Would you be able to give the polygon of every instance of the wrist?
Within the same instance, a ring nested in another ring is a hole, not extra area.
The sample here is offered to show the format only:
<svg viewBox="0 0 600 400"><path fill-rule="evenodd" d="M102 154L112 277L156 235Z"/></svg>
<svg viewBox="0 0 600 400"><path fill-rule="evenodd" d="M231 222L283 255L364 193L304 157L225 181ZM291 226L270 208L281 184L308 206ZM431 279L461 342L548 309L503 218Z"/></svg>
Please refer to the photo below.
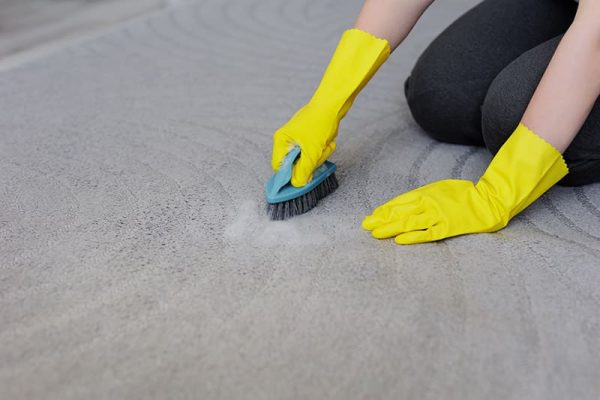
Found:
<svg viewBox="0 0 600 400"><path fill-rule="evenodd" d="M341 119L347 112L360 92L390 55L390 43L385 39L379 38L365 31L356 28L352 28L344 31L318 86L309 102L327 110L335 111Z"/></svg>
<svg viewBox="0 0 600 400"><path fill-rule="evenodd" d="M485 195L507 222L538 198L568 173L568 168L560 152L542 138L520 123L513 133L495 156L484 174L476 185L479 192Z"/></svg>

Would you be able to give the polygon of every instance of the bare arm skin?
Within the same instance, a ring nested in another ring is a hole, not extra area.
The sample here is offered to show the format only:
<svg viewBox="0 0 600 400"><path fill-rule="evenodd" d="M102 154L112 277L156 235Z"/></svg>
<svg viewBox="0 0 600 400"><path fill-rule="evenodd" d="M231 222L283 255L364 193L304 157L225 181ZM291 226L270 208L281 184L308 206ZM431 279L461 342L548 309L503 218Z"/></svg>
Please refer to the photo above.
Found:
<svg viewBox="0 0 600 400"><path fill-rule="evenodd" d="M562 39L530 102L521 122L541 136L561 152L565 151L584 123L595 102L600 95L600 0L581 0L577 14L573 23Z"/></svg>
<svg viewBox="0 0 600 400"><path fill-rule="evenodd" d="M600 94L600 0L581 0L574 22L563 38L530 102L522 119L523 123L546 140L561 152L565 151L580 129ZM434 0L366 0L355 23L355 27L387 40L393 50L405 39L425 10L432 4Z"/></svg>
<svg viewBox="0 0 600 400"><path fill-rule="evenodd" d="M432 4L434 0L365 0L365 1L355 23L354 27L370 33L380 38L384 38L389 42L392 51L405 39L425 10Z"/></svg>

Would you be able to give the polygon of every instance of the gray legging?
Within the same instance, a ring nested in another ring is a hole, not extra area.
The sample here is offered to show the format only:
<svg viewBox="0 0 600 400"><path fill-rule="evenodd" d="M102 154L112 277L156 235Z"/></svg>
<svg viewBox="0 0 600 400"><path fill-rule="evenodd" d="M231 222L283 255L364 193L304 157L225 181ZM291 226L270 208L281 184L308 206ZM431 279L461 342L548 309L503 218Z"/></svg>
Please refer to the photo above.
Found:
<svg viewBox="0 0 600 400"><path fill-rule="evenodd" d="M570 0L485 0L462 16L437 37L420 57L405 84L407 101L413 116L419 125L435 139L446 142L464 144L485 145L494 155L517 126L562 36L574 18L577 5ZM586 122L564 155L571 172L558 184L573 186L600 181L600 101L597 101Z"/></svg>

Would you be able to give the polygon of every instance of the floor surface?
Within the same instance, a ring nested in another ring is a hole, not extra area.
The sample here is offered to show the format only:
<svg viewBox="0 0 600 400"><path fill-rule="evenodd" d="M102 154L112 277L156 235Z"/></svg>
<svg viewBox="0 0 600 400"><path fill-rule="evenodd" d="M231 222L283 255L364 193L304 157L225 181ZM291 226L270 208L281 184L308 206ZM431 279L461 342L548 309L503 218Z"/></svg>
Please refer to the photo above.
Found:
<svg viewBox="0 0 600 400"><path fill-rule="evenodd" d="M14 58L18 60L42 53L47 53L71 40L101 31L117 23L165 6L167 0L0 0L0 61L8 57Z"/></svg>
<svg viewBox="0 0 600 400"><path fill-rule="evenodd" d="M180 3L110 29L105 34L0 72L0 398L5 399L385 399L599 399L600 387L600 184L579 188L554 188L499 233L461 237L437 243L404 247L373 239L358 226L363 216L385 200L424 183L450 177L476 179L491 159L486 150L436 143L412 122L401 87L419 53L446 25L474 4L474 0L436 2L403 46L396 51L357 100L340 129L339 147L332 160L338 164L341 187L311 212L288 222L269 222L264 215L263 186L270 174L271 134L310 97L343 30L352 24L363 1L204 0Z"/></svg>

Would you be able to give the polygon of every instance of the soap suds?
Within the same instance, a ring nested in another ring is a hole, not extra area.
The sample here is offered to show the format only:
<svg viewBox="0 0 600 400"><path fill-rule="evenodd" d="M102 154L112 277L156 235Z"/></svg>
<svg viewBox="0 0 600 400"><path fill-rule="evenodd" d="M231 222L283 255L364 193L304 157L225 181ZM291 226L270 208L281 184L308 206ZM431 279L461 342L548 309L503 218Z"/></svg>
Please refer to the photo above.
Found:
<svg viewBox="0 0 600 400"><path fill-rule="evenodd" d="M224 234L225 238L229 239L242 240L263 246L277 246L283 244L301 246L322 243L327 240L326 236L322 233L315 233L314 228L314 220L309 219L304 216L297 216L285 221L273 221L269 219L266 213L266 205L262 204L258 204L254 201L247 201L240 205L233 223L226 228Z"/></svg>

